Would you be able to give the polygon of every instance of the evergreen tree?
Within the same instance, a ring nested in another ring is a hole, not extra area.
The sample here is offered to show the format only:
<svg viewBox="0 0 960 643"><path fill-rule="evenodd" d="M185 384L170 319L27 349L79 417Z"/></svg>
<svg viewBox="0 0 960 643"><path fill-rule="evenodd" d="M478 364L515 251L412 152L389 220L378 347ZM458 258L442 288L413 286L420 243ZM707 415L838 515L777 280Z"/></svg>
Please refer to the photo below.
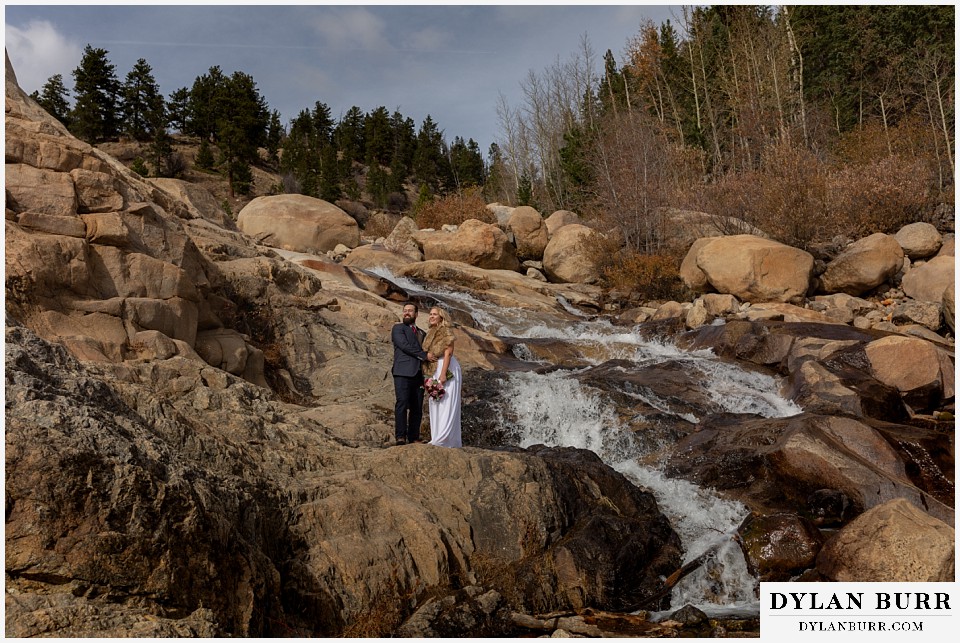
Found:
<svg viewBox="0 0 960 643"><path fill-rule="evenodd" d="M143 141L151 139L155 136L158 128L165 128L165 102L152 73L152 68L142 57L136 63L127 76L122 88L121 111L123 118L123 133L137 141Z"/></svg>
<svg viewBox="0 0 960 643"><path fill-rule="evenodd" d="M195 162L197 167L203 169L212 169L214 165L215 161L211 147L208 139L201 139Z"/></svg>
<svg viewBox="0 0 960 643"><path fill-rule="evenodd" d="M273 110L270 116L266 137L266 146L271 162L275 164L279 164L279 158L278 154L284 134L279 112L277 110Z"/></svg>
<svg viewBox="0 0 960 643"><path fill-rule="evenodd" d="M248 190L252 180L251 164L259 161L258 148L266 145L270 121L270 114L267 104L260 94L253 79L250 75L237 71L227 78L218 67L214 66L204 75L196 78L190 93L188 130L202 140L216 143L220 152L219 164L227 178L231 197Z"/></svg>
<svg viewBox="0 0 960 643"><path fill-rule="evenodd" d="M399 111L395 111L390 120L390 127L393 138L393 148L391 156L391 181L396 187L390 191L401 191L403 183L407 180L412 171L413 160L416 148L416 125L412 118L404 117Z"/></svg>
<svg viewBox="0 0 960 643"><path fill-rule="evenodd" d="M575 209L581 207L587 199L590 187L594 179L589 157L588 135L581 126L575 126L564 134L564 146L560 151L561 166L565 184L565 191L570 195L571 205Z"/></svg>
<svg viewBox="0 0 960 643"><path fill-rule="evenodd" d="M118 133L118 99L120 91L120 84L115 72L115 68L107 58L108 53L105 49L94 48L88 44L85 48L80 64L72 73L74 80L75 105L70 114L72 133L91 144L116 137Z"/></svg>
<svg viewBox="0 0 960 643"><path fill-rule="evenodd" d="M308 196L318 196L319 190L320 151L316 146L314 124L311 114L308 110L301 110L297 117L291 121L290 130L284 141L281 168L283 172L291 174L296 178L301 193Z"/></svg>
<svg viewBox="0 0 960 643"><path fill-rule="evenodd" d="M171 93L167 103L167 111L169 124L172 128L181 133L186 133L190 116L190 90L185 87L178 89Z"/></svg>
<svg viewBox="0 0 960 643"><path fill-rule="evenodd" d="M419 183L427 185L432 193L438 193L445 184L452 183L452 175L448 158L444 148L443 134L437 127L430 115L427 115L420 128L417 137L412 170L413 176Z"/></svg>
<svg viewBox="0 0 960 643"><path fill-rule="evenodd" d="M384 166L390 165L392 159L393 145L390 117L387 108L380 106L367 115L364 121L364 143L366 160L368 164L374 162Z"/></svg>
<svg viewBox="0 0 960 643"><path fill-rule="evenodd" d="M455 185L460 189L475 186L481 186L484 181L484 173L483 160L476 142L472 139L465 143L462 138L457 136L450 148L450 156L449 161Z"/></svg>
<svg viewBox="0 0 960 643"><path fill-rule="evenodd" d="M265 145L269 123L269 111L265 100L261 97L252 76L238 71L232 74L225 84L225 94L216 121L216 137L221 153L221 161L228 179L231 197L238 192L246 195L252 182L251 164L259 160L258 148Z"/></svg>
<svg viewBox="0 0 960 643"><path fill-rule="evenodd" d="M347 170L352 171L352 162L363 162L365 154L364 145L364 115L358 106L352 106L337 125L334 135L335 141Z"/></svg>
<svg viewBox="0 0 960 643"><path fill-rule="evenodd" d="M520 175L516 197L518 206L529 206L534 207L533 188L533 183L529 174L525 172Z"/></svg>
<svg viewBox="0 0 960 643"><path fill-rule="evenodd" d="M368 167L366 181L366 191L370 196L375 205L382 208L386 206L388 193L388 175L377 161L373 160Z"/></svg>
<svg viewBox="0 0 960 643"><path fill-rule="evenodd" d="M343 192L340 186L340 178L338 173L337 152L336 148L331 143L327 142L324 146L321 152L321 162L319 188L319 197L329 202L334 202L342 196Z"/></svg>
<svg viewBox="0 0 960 643"><path fill-rule="evenodd" d="M70 109L68 101L68 92L63 83L63 78L61 74L56 74L47 80L39 93L35 92L30 96L39 103L41 107L51 115L65 125L69 126L69 113Z"/></svg>
<svg viewBox="0 0 960 643"><path fill-rule="evenodd" d="M331 115L331 110L329 106L317 100L311 115L314 140L312 141L312 145L321 149L333 142L333 135L335 123Z"/></svg>
<svg viewBox="0 0 960 643"><path fill-rule="evenodd" d="M203 139L214 140L217 132L217 122L226 98L226 88L227 80L219 66L213 66L203 75L196 78L190 90L187 127L188 132Z"/></svg>

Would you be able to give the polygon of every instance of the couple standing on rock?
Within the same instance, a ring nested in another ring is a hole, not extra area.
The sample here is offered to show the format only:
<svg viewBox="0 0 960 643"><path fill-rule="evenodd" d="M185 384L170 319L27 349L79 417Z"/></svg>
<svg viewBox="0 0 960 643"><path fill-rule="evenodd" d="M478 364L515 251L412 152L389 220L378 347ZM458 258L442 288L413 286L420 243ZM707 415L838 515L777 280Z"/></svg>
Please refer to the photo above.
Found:
<svg viewBox="0 0 960 643"><path fill-rule="evenodd" d="M394 325L390 336L394 347L393 373L396 395L395 418L395 436L397 445L422 442L420 436L424 392L429 393L430 444L448 447L461 447L461 367L453 354L454 340L452 329L444 312L435 306L429 310L429 332L425 333L415 325L418 312L417 304L408 302L402 308L402 322Z"/></svg>

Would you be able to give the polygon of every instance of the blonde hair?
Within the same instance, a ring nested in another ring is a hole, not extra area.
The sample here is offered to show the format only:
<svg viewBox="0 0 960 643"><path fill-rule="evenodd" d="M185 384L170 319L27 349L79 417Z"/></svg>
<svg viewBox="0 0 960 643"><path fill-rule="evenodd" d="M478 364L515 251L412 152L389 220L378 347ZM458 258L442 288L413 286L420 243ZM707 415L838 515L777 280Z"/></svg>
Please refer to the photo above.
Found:
<svg viewBox="0 0 960 643"><path fill-rule="evenodd" d="M445 310L437 306L430 307L430 312L436 310L440 318L440 322L437 325L438 328L445 327L450 327L450 323L449 318Z"/></svg>

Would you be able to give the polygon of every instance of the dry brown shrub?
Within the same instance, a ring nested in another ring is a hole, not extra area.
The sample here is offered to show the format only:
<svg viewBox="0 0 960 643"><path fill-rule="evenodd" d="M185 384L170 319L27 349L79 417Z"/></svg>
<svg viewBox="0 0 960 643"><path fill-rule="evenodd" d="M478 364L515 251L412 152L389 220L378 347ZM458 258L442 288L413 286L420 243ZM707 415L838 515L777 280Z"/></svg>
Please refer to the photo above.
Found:
<svg viewBox="0 0 960 643"><path fill-rule="evenodd" d="M843 225L843 232L856 238L878 232L893 233L904 225L924 219L924 213L934 205L930 192L930 178L929 169L922 159L910 159L894 156L879 159L862 165L845 167L831 175L828 192L832 217Z"/></svg>
<svg viewBox="0 0 960 643"><path fill-rule="evenodd" d="M623 246L622 241L615 235L593 235L581 241L581 246L597 268L604 286L614 289L636 293L641 299L650 300L664 299L685 300L690 296L679 275L679 268L682 257L668 252L648 254Z"/></svg>
<svg viewBox="0 0 960 643"><path fill-rule="evenodd" d="M488 209L480 188L469 188L459 193L452 194L437 198L420 206L415 215L415 219L420 229L434 228L439 229L444 225L459 225L469 219L476 219L488 223L496 223L496 216Z"/></svg>
<svg viewBox="0 0 960 643"><path fill-rule="evenodd" d="M797 247L805 247L825 234L827 239L835 234L835 223L829 213L826 198L828 182L824 166L811 152L782 143L768 149L761 169L726 176L704 189L700 208L717 215L739 218L763 230L779 241Z"/></svg>

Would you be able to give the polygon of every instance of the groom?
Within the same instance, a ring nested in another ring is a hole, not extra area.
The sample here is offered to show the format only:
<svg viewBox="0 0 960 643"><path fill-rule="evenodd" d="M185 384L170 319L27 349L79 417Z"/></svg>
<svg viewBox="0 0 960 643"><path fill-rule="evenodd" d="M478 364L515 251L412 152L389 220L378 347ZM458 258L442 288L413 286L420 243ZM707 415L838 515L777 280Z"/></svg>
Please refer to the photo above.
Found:
<svg viewBox="0 0 960 643"><path fill-rule="evenodd" d="M395 324L392 329L391 337L394 348L394 356L392 372L394 378L396 398L395 415L395 432L396 444L400 445L419 441L423 407L423 377L421 373L421 363L429 359L428 354L421 349L425 333L415 325L418 309L416 303L408 302L402 308L402 323Z"/></svg>

